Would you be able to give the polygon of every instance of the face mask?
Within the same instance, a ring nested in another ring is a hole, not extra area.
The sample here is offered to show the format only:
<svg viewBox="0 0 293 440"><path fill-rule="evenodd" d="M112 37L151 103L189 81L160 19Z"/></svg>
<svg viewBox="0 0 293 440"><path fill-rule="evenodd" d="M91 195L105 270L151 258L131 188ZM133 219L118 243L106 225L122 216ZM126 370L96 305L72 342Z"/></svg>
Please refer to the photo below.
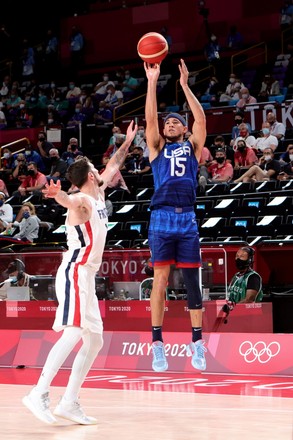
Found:
<svg viewBox="0 0 293 440"><path fill-rule="evenodd" d="M25 155L29 155L27 156L31 155L31 150L25 150Z"/></svg>
<svg viewBox="0 0 293 440"><path fill-rule="evenodd" d="M243 152L244 152L246 147L243 145L239 146L238 147L238 151Z"/></svg>
<svg viewBox="0 0 293 440"><path fill-rule="evenodd" d="M71 90L74 89L74 85L72 83L69 87Z"/></svg>
<svg viewBox="0 0 293 440"><path fill-rule="evenodd" d="M40 141L42 142L46 140L45 139L44 137L40 137L39 140Z"/></svg>
<svg viewBox="0 0 293 440"><path fill-rule="evenodd" d="M56 101L59 102L60 100L59 96L58 98L57 96Z"/></svg>
<svg viewBox="0 0 293 440"><path fill-rule="evenodd" d="M48 124L52 124L54 121L54 119L48 119Z"/></svg>
<svg viewBox="0 0 293 440"><path fill-rule="evenodd" d="M211 39L211 41L214 41L212 42L216 41L217 37L216 39L216 36L212 36Z"/></svg>
<svg viewBox="0 0 293 440"><path fill-rule="evenodd" d="M235 123L238 125L242 123L242 119L236 118L235 119Z"/></svg>
<svg viewBox="0 0 293 440"><path fill-rule="evenodd" d="M108 76L104 76L103 79L104 81L108 81L109 79L109 77Z"/></svg>
<svg viewBox="0 0 293 440"><path fill-rule="evenodd" d="M35 97L31 97L31 101L34 102L36 101L36 98Z"/></svg>
<svg viewBox="0 0 293 440"><path fill-rule="evenodd" d="M10 155L10 153L4 153L3 157L5 158L3 159L9 159Z"/></svg>
<svg viewBox="0 0 293 440"><path fill-rule="evenodd" d="M11 283L16 283L17 281L17 276L13 276L9 278Z"/></svg>
<svg viewBox="0 0 293 440"><path fill-rule="evenodd" d="M75 145L71 145L71 149L72 151L76 151L77 150L77 146Z"/></svg>
<svg viewBox="0 0 293 440"><path fill-rule="evenodd" d="M214 159L218 162L216 163L222 164L225 160L225 158L223 157L217 157Z"/></svg>
<svg viewBox="0 0 293 440"><path fill-rule="evenodd" d="M235 78L230 78L230 80L229 80L231 84L234 84L236 80Z"/></svg>
<svg viewBox="0 0 293 440"><path fill-rule="evenodd" d="M139 154L135 154L134 153L133 158L137 160L138 158L139 160L140 156Z"/></svg>
<svg viewBox="0 0 293 440"><path fill-rule="evenodd" d="M245 130L240 130L239 134L240 134L241 137L245 137L247 135L247 131Z"/></svg>
<svg viewBox="0 0 293 440"><path fill-rule="evenodd" d="M242 94L242 98L245 99L249 98L248 97L248 94Z"/></svg>
<svg viewBox="0 0 293 440"><path fill-rule="evenodd" d="M110 95L111 94L111 90L109 90L106 92Z"/></svg>
<svg viewBox="0 0 293 440"><path fill-rule="evenodd" d="M264 157L265 161L267 161L271 160L271 155L265 155Z"/></svg>
<svg viewBox="0 0 293 440"><path fill-rule="evenodd" d="M248 260L243 260L239 258L236 258L235 263L238 270L243 270L249 267L249 263Z"/></svg>
<svg viewBox="0 0 293 440"><path fill-rule="evenodd" d="M130 77L131 76L127 74L126 76L125 74L125 79L129 79Z"/></svg>
<svg viewBox="0 0 293 440"><path fill-rule="evenodd" d="M55 83L51 83L51 88L55 88Z"/></svg>
<svg viewBox="0 0 293 440"><path fill-rule="evenodd" d="M263 128L262 131L264 135L268 135L270 132L271 131L267 128Z"/></svg>
<svg viewBox="0 0 293 440"><path fill-rule="evenodd" d="M1 198L0 203L0 207L2 207L4 203L4 202Z"/></svg>
<svg viewBox="0 0 293 440"><path fill-rule="evenodd" d="M34 176L35 175L35 171L33 170L28 170L27 173L29 176Z"/></svg>
<svg viewBox="0 0 293 440"><path fill-rule="evenodd" d="M22 109L26 106L24 104L20 104L19 108L20 106L20 109Z"/></svg>
<svg viewBox="0 0 293 440"><path fill-rule="evenodd" d="M80 113L80 109L78 107L76 110L75 108L75 113Z"/></svg>
<svg viewBox="0 0 293 440"><path fill-rule="evenodd" d="M54 163L56 162L58 158L56 156L52 156L51 158L50 156L50 161Z"/></svg>
<svg viewBox="0 0 293 440"><path fill-rule="evenodd" d="M23 218L26 219L28 219L30 217L30 213L27 211L26 210L23 214Z"/></svg>
<svg viewBox="0 0 293 440"><path fill-rule="evenodd" d="M291 163L293 160L293 154L290 154L289 156Z"/></svg>

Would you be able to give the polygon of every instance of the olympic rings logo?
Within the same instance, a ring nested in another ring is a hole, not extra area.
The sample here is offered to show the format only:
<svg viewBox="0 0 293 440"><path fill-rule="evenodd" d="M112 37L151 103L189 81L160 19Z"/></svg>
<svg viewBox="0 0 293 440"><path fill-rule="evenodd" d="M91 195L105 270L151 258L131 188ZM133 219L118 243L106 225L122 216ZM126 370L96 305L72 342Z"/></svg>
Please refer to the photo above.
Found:
<svg viewBox="0 0 293 440"><path fill-rule="evenodd" d="M239 346L239 351L240 355L244 357L245 362L251 363L257 360L262 364L269 362L272 358L278 355L280 351L280 345L278 342L274 341L267 346L265 342L261 341L258 342L253 345L251 341L245 341Z"/></svg>

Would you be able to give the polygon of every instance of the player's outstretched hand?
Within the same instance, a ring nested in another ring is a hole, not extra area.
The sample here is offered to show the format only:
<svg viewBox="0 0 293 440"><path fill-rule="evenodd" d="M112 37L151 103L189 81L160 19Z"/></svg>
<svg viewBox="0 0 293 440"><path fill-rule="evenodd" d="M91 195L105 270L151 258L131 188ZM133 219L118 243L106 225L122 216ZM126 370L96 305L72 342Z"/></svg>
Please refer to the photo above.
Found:
<svg viewBox="0 0 293 440"><path fill-rule="evenodd" d="M59 179L55 184L54 182L51 178L49 185L48 182L45 186L45 189L42 190L42 192L46 198L55 198L57 194L61 191L61 182Z"/></svg>

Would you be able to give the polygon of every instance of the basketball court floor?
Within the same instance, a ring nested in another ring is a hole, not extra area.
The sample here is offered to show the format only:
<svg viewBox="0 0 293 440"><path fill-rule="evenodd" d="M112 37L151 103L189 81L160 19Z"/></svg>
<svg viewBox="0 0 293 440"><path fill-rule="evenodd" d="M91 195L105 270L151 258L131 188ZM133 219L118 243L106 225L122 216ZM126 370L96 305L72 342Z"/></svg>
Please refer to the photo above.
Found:
<svg viewBox="0 0 293 440"><path fill-rule="evenodd" d="M293 378L281 376L248 376L199 373L158 373L147 371L91 370L80 393L80 401L85 413L98 418L98 424L91 426L81 426L59 418L57 425L47 425L36 419L22 403L21 399L37 381L41 370L34 368L4 368L0 369L0 431L1 439L18 440L93 440L243 440L293 440ZM50 391L51 409L55 407L64 390L70 371L63 368L54 380Z"/></svg>

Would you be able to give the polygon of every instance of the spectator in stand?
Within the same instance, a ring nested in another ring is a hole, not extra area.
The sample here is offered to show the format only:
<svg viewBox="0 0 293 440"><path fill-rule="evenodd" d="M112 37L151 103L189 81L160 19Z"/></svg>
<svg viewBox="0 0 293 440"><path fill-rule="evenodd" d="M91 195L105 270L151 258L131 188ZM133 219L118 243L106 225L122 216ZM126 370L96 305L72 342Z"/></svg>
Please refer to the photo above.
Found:
<svg viewBox="0 0 293 440"><path fill-rule="evenodd" d="M281 166L283 166L291 161L290 154L293 154L293 145L291 142L287 147L286 152L282 153L279 160L281 164ZM0 189L1 191L1 187Z"/></svg>
<svg viewBox="0 0 293 440"><path fill-rule="evenodd" d="M39 151L42 158L48 158L49 156L49 152L51 148L54 148L54 145L50 142L47 141L46 133L44 131L40 131L38 134L38 136L37 147Z"/></svg>
<svg viewBox="0 0 293 440"><path fill-rule="evenodd" d="M234 151L236 148L236 146L238 142L240 139L245 140L246 144L248 147L252 147L255 145L256 141L255 137L254 136L249 134L248 126L244 123L241 123L239 126L239 136L233 141L232 139L232 144Z"/></svg>
<svg viewBox="0 0 293 440"><path fill-rule="evenodd" d="M0 130L5 129L7 127L7 123L5 114L0 108Z"/></svg>
<svg viewBox="0 0 293 440"><path fill-rule="evenodd" d="M100 101L98 111L95 113L94 113L93 117L95 124L100 125L111 123L113 118L113 114L111 110L108 108L107 107L105 101Z"/></svg>
<svg viewBox="0 0 293 440"><path fill-rule="evenodd" d="M229 79L229 83L226 88L225 92L220 95L219 101L222 102L227 102L231 100L238 99L239 101L240 97L239 93L242 87L243 89L245 86L234 73L231 73Z"/></svg>
<svg viewBox="0 0 293 440"><path fill-rule="evenodd" d="M219 81L216 76L212 76L209 80L208 86L200 98L201 102L206 101L210 102L213 106L217 104L219 99L220 85Z"/></svg>
<svg viewBox="0 0 293 440"><path fill-rule="evenodd" d="M83 152L78 148L78 139L74 137L73 137L69 139L69 143L67 147L67 151L63 152L61 158L63 160L67 163L67 167L68 166L75 161L77 157L82 156L83 156Z"/></svg>
<svg viewBox="0 0 293 440"><path fill-rule="evenodd" d="M220 51L221 49L216 35L212 34L211 34L208 42L204 47L204 55L208 63L216 68L217 68L218 65L220 60Z"/></svg>
<svg viewBox="0 0 293 440"><path fill-rule="evenodd" d="M33 47L29 44L29 41L25 38L23 41L21 58L22 62L22 77L23 81L30 81L33 76L34 76L35 64L35 55Z"/></svg>
<svg viewBox="0 0 293 440"><path fill-rule="evenodd" d="M0 191L0 232L2 232L8 225L10 223L13 221L13 208L9 203L5 203L6 195L4 192Z"/></svg>
<svg viewBox="0 0 293 440"><path fill-rule="evenodd" d="M19 153L17 156L17 157L14 162L12 170L12 176L15 181L20 182L18 181L22 182L26 178L27 174L27 164L25 156L23 153Z"/></svg>
<svg viewBox="0 0 293 440"><path fill-rule="evenodd" d="M33 123L33 115L32 111L28 108L27 102L25 100L21 100L16 115L16 122L19 122L22 128L32 127Z"/></svg>
<svg viewBox="0 0 293 440"><path fill-rule="evenodd" d="M236 26L234 24L232 27L231 25L227 38L227 48L231 50L239 50L243 48L243 44L244 40L243 39L243 35L238 31Z"/></svg>
<svg viewBox="0 0 293 440"><path fill-rule="evenodd" d="M271 134L277 137L278 141L283 140L285 136L286 131L286 127L285 126L282 122L278 122L276 116L273 112L269 112L267 115L266 121L270 124L270 134Z"/></svg>
<svg viewBox="0 0 293 440"><path fill-rule="evenodd" d="M52 148L49 152L49 156L51 163L51 168L49 173L46 177L49 184L51 179L55 182L59 180L64 180L65 178L66 173L67 169L67 162L60 158L58 150L56 148Z"/></svg>
<svg viewBox="0 0 293 440"><path fill-rule="evenodd" d="M0 89L0 97L4 97L4 98L8 96L10 92L11 88L11 77L8 75L6 75L3 79L2 85Z"/></svg>
<svg viewBox="0 0 293 440"><path fill-rule="evenodd" d="M135 78L132 76L129 70L127 70L125 71L124 80L122 84L122 90L124 100L127 100L132 98L139 86L139 81Z"/></svg>
<svg viewBox="0 0 293 440"><path fill-rule="evenodd" d="M103 74L102 82L101 80L99 83L98 82L94 88L94 93L97 99L100 100L105 98L107 94L107 87L108 85L112 85L115 86L114 82L109 80L109 75L107 72Z"/></svg>
<svg viewBox="0 0 293 440"><path fill-rule="evenodd" d="M121 170L125 170L127 173L132 174L144 174L149 173L151 169L150 164L148 158L144 157L143 154L143 148L138 146L137 146L133 148L131 155L132 159L128 161L125 165Z"/></svg>
<svg viewBox="0 0 293 440"><path fill-rule="evenodd" d="M22 100L18 93L18 92L17 88L12 88L6 102L6 118L8 126L8 128L14 127L18 112L19 112L20 104Z"/></svg>
<svg viewBox="0 0 293 440"><path fill-rule="evenodd" d="M213 158L215 158L215 154L219 149L223 149L225 153L227 162L234 164L234 151L232 147L225 144L225 140L223 136L219 135L214 138L214 142L209 148L210 151Z"/></svg>
<svg viewBox="0 0 293 440"><path fill-rule="evenodd" d="M112 110L119 105L121 105L123 102L123 94L121 90L116 90L116 89L113 85L109 84L107 87L107 95L104 101L106 102L106 106Z"/></svg>
<svg viewBox="0 0 293 440"><path fill-rule="evenodd" d="M9 263L7 267L3 272L4 278L5 278L4 282L0 283L0 301L5 301L7 298L7 287L22 287L29 286L31 277L25 271L25 266L22 260L16 258Z"/></svg>
<svg viewBox="0 0 293 440"><path fill-rule="evenodd" d="M280 12L280 21L281 29L284 30L288 29L292 26L293 22L293 7L292 0L285 0Z"/></svg>
<svg viewBox="0 0 293 440"><path fill-rule="evenodd" d="M37 167L40 172L44 172L45 171L45 167L44 162L41 155L36 151L33 148L29 141L25 147L25 152L24 152L26 160L27 163L32 162L36 163Z"/></svg>
<svg viewBox="0 0 293 440"><path fill-rule="evenodd" d="M51 28L47 30L47 34L45 42L44 53L44 74L47 76L45 77L50 79L51 75L55 75L57 70L59 66L59 41L57 36L55 32Z"/></svg>
<svg viewBox="0 0 293 440"><path fill-rule="evenodd" d="M67 118L69 110L70 103L69 102L64 96L64 94L60 91L62 90L57 89L56 92L53 104L55 108L55 109L60 117L60 122L64 124L66 121L67 123Z"/></svg>
<svg viewBox="0 0 293 440"><path fill-rule="evenodd" d="M40 220L38 218L36 214L35 206L30 202L23 202L21 209L22 214L22 218L20 222L16 220L12 223L9 223L6 229L7 235L12 235L8 233L14 228L14 231L12 232L14 240L19 240L31 243L38 237ZM15 228L19 228L19 232L15 233Z"/></svg>
<svg viewBox="0 0 293 440"><path fill-rule="evenodd" d="M67 123L66 127L75 129L75 131L78 131L80 125L86 122L87 118L87 116L85 112L81 103L77 102L75 105L74 112L67 122Z"/></svg>
<svg viewBox="0 0 293 440"><path fill-rule="evenodd" d="M255 142L254 148L258 153L262 153L263 152L265 148L270 147L274 152L278 146L278 141L277 137L271 134L270 131L271 127L269 123L270 122L264 121L262 124L262 129L261 131L262 135L256 139L256 144Z"/></svg>
<svg viewBox="0 0 293 440"><path fill-rule="evenodd" d="M75 81L70 81L69 84L69 89L66 94L65 98L69 100L73 100L74 102L78 100L78 99L81 94L81 88L76 85Z"/></svg>
<svg viewBox="0 0 293 440"><path fill-rule="evenodd" d="M241 139L239 139L236 145L236 150L234 153L234 177L239 177L242 172L248 169L253 165L259 162L256 154L253 148L247 147L245 140Z"/></svg>
<svg viewBox="0 0 293 440"><path fill-rule="evenodd" d="M281 171L278 176L278 180L288 180L293 178L293 144L289 144L287 150L286 154L288 155L288 159L284 156L285 157L281 160L280 158L281 170Z"/></svg>
<svg viewBox="0 0 293 440"><path fill-rule="evenodd" d="M149 151L148 147L146 143L146 138L145 129L144 125L138 125L138 129L133 144L137 147L141 147L143 150L143 156L147 158L149 157Z"/></svg>
<svg viewBox="0 0 293 440"><path fill-rule="evenodd" d="M260 91L258 97L258 101L262 102L264 101L268 101L269 96L273 96L280 95L280 86L279 81L274 78L271 74L266 74L262 82Z"/></svg>
<svg viewBox="0 0 293 440"><path fill-rule="evenodd" d="M12 151L9 147L5 147L1 152L3 154L1 163L0 176L6 183L10 180L12 179L12 170L15 158L13 156Z"/></svg>
<svg viewBox="0 0 293 440"><path fill-rule="evenodd" d="M229 182L233 177L233 167L226 159L226 155L224 150L220 148L220 149L216 150L215 155L215 159L208 167L204 166L200 167L199 185L203 190L207 183L222 183Z"/></svg>
<svg viewBox="0 0 293 440"><path fill-rule="evenodd" d="M236 105L237 108L243 108L247 105L251 104L255 104L257 102L256 98L250 95L249 91L250 90L246 87L240 89L240 98Z"/></svg>
<svg viewBox="0 0 293 440"><path fill-rule="evenodd" d="M22 182L18 189L13 195L19 195L22 197L27 197L30 195L42 195L41 191L44 187L47 182L46 176L38 170L36 162L29 162L27 166L27 176Z"/></svg>
<svg viewBox="0 0 293 440"><path fill-rule="evenodd" d="M274 154L271 148L266 148L263 152L263 156L259 160L258 164L250 167L244 174L234 181L235 183L244 182L261 182L265 181L274 180L278 177L281 167L280 162L274 159Z"/></svg>
<svg viewBox="0 0 293 440"><path fill-rule="evenodd" d="M235 112L235 114L234 118L235 124L232 128L231 139L230 145L233 145L233 140L234 140L241 135L238 133L240 132L239 127L241 123L245 123L250 134L252 130L251 127L251 125L247 122L245 122L245 113L243 109L237 108Z"/></svg>
<svg viewBox="0 0 293 440"><path fill-rule="evenodd" d="M123 143L125 139L125 135L121 133L117 133L117 131L114 135L114 139L112 140L102 158L102 164L105 165L106 165L112 156L113 156ZM114 143L111 143L113 142L114 140Z"/></svg>

